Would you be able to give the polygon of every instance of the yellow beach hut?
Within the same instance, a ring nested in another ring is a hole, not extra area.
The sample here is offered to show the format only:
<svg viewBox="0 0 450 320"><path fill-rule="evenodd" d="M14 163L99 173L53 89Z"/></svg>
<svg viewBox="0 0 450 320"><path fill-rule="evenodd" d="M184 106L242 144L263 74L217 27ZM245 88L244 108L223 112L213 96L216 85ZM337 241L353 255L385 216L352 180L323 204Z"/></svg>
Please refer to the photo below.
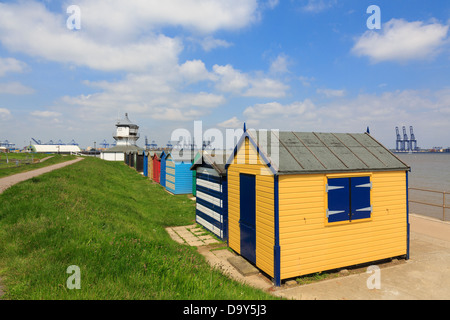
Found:
<svg viewBox="0 0 450 320"><path fill-rule="evenodd" d="M228 243L231 248L274 279L275 285L280 285L282 280L313 273L400 256L409 257L409 230L407 196L408 166L367 133L331 133L260 131L249 130L245 131L227 162L228 196Z"/></svg>

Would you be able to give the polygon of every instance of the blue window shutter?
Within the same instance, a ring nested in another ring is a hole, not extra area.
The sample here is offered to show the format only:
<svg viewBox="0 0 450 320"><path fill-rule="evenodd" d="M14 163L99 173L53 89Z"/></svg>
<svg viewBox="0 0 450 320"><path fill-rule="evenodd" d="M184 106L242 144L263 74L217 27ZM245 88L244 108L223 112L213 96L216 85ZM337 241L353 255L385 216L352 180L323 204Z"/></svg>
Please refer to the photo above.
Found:
<svg viewBox="0 0 450 320"><path fill-rule="evenodd" d="M370 199L370 193L372 185L371 186L370 177L355 177L351 179L351 220L370 218L372 210Z"/></svg>
<svg viewBox="0 0 450 320"><path fill-rule="evenodd" d="M350 208L350 178L335 178L333 179L328 179L327 189L328 197L328 208L327 212L328 222L335 222L349 220Z"/></svg>

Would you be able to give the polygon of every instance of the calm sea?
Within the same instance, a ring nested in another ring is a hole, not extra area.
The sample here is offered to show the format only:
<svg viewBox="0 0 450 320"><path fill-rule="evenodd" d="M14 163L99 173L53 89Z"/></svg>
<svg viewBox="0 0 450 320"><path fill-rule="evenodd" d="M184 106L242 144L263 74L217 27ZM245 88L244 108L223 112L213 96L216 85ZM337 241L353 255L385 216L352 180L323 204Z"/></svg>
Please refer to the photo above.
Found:
<svg viewBox="0 0 450 320"><path fill-rule="evenodd" d="M443 192L449 192L446 196L446 204L449 208L445 210L445 220L450 222L450 157L450 153L415 153L413 154L396 154L400 159L411 167L411 171L409 174L409 187L422 189L433 190ZM411 190L409 196L411 200L436 204L442 206L443 202L443 194ZM436 207L413 203L410 203L410 212L424 215L440 219L443 219L443 209Z"/></svg>

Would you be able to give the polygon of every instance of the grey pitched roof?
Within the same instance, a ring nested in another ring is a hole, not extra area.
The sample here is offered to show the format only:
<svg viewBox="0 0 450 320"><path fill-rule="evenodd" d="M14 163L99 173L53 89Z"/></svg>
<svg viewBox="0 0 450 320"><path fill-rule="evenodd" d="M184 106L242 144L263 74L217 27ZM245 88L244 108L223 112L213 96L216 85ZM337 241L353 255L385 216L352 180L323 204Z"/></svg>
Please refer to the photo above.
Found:
<svg viewBox="0 0 450 320"><path fill-rule="evenodd" d="M335 172L357 172L403 170L408 170L409 166L402 161L369 134L365 133L329 133L295 132L254 131L248 130L249 135L254 142L259 141L258 145L261 151L271 163L277 174L285 174ZM263 141L266 136L267 144Z"/></svg>
<svg viewBox="0 0 450 320"><path fill-rule="evenodd" d="M117 146L101 151L104 153L119 153L121 152L126 153L138 151L139 152L143 151L144 149L134 145L123 145L125 146L120 145L122 146Z"/></svg>
<svg viewBox="0 0 450 320"><path fill-rule="evenodd" d="M197 159L190 169L194 170L199 166L203 164L207 164L211 166L217 171L219 175L226 175L226 167L225 167L227 160L227 155L225 151L215 151L217 152L202 150L204 151L198 151L202 153L202 156Z"/></svg>
<svg viewBox="0 0 450 320"><path fill-rule="evenodd" d="M128 126L134 128L138 128L140 127L135 124L134 124L130 121L128 117L128 113L125 113L125 117L117 122L116 126Z"/></svg>

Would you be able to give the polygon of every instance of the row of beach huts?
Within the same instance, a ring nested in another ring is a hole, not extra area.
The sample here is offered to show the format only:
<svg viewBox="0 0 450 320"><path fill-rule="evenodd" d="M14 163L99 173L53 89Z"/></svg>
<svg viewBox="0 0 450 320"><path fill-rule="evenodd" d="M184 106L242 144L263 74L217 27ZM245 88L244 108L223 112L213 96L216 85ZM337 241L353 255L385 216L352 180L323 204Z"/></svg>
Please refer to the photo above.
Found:
<svg viewBox="0 0 450 320"><path fill-rule="evenodd" d="M273 279L276 285L289 278L397 257L409 258L408 181L409 167L368 133L341 133L281 132L245 130L233 151L227 155L225 151L209 150L192 151L176 149L133 151L125 153L125 163L160 185L173 194L192 194L196 200L196 222L215 234L219 238L227 242L228 246Z"/></svg>

